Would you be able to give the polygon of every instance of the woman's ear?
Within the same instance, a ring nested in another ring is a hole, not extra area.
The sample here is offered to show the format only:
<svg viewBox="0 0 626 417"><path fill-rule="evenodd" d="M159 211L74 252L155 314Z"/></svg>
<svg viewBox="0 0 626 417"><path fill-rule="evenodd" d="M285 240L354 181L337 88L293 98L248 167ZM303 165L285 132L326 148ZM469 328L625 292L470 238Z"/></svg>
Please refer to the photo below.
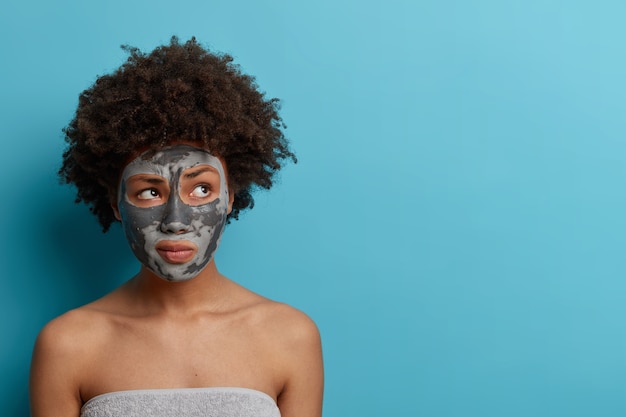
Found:
<svg viewBox="0 0 626 417"><path fill-rule="evenodd" d="M111 203L111 207L114 213L115 218L119 221L121 221L121 216L119 210L117 206L117 204Z"/></svg>
<svg viewBox="0 0 626 417"><path fill-rule="evenodd" d="M112 196L111 198L110 196L110 205L115 217L118 221L121 221L121 217L118 205L116 196Z"/></svg>
<svg viewBox="0 0 626 417"><path fill-rule="evenodd" d="M235 194L233 189L229 185L228 196L228 205L227 214L229 214L231 213Z"/></svg>

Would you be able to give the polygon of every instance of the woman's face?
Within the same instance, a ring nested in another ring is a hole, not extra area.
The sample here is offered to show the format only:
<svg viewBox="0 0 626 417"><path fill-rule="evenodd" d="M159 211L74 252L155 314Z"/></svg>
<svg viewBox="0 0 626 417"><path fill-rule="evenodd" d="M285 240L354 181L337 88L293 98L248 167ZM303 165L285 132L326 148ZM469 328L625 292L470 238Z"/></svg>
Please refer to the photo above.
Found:
<svg viewBox="0 0 626 417"><path fill-rule="evenodd" d="M152 272L168 281L184 281L195 277L212 259L219 243L229 210L229 198L225 171L219 159L203 149L187 145L176 145L164 148L156 153L148 151L130 162L123 170L119 187L117 205L124 232L136 257Z"/></svg>

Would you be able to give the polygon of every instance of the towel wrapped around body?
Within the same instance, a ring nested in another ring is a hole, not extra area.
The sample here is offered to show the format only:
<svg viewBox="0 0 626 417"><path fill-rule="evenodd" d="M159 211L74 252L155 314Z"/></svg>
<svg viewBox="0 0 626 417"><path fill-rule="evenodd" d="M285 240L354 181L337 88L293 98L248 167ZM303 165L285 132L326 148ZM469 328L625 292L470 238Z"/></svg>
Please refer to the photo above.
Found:
<svg viewBox="0 0 626 417"><path fill-rule="evenodd" d="M99 395L86 402L81 409L81 417L280 417L280 412L274 400L268 394L248 388L212 387L204 388L157 389L119 391Z"/></svg>

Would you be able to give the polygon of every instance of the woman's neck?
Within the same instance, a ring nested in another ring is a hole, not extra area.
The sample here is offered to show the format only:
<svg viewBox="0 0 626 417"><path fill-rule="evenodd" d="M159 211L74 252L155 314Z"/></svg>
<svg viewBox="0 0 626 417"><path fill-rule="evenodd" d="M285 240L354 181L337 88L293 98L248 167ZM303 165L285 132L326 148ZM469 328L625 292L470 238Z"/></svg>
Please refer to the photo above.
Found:
<svg viewBox="0 0 626 417"><path fill-rule="evenodd" d="M219 273L213 260L196 276L188 280L179 282L170 282L158 276L142 265L140 272L127 283L127 294L132 297L135 305L145 311L146 314L188 315L204 311L222 311L229 301L226 292L231 281Z"/></svg>

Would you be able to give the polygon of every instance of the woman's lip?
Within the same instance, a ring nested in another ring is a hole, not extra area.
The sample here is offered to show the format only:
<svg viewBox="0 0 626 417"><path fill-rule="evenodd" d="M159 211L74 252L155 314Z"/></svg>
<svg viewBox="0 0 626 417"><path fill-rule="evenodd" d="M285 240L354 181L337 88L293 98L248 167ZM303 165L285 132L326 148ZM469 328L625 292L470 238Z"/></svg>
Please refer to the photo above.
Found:
<svg viewBox="0 0 626 417"><path fill-rule="evenodd" d="M156 250L173 251L197 250L196 246L189 242L162 241L161 241L156 244Z"/></svg>
<svg viewBox="0 0 626 417"><path fill-rule="evenodd" d="M186 243L166 241L162 241L156 244L156 249L159 254L166 262L174 264L180 264L188 262L192 260L197 250L196 246L190 243Z"/></svg>

